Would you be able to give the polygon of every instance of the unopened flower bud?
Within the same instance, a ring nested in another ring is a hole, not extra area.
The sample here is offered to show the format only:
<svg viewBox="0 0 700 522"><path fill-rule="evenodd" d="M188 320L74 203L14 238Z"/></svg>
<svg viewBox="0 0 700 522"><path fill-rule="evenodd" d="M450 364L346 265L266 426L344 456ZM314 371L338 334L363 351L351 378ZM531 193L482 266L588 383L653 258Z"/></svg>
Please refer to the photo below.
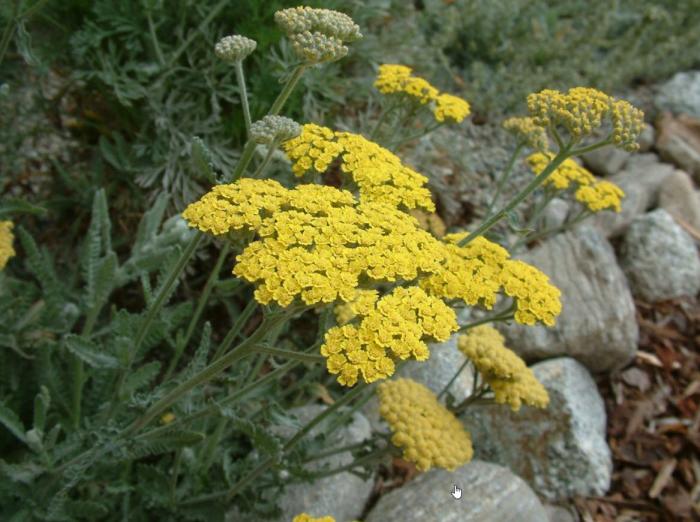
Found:
<svg viewBox="0 0 700 522"><path fill-rule="evenodd" d="M282 143L299 135L301 131L300 125L293 120L284 116L272 115L268 115L252 124L250 130L251 137L255 142L263 144L269 144L276 140Z"/></svg>
<svg viewBox="0 0 700 522"><path fill-rule="evenodd" d="M318 32L306 32L294 34L289 36L293 48L296 54L300 59L309 64L315 64L336 61L347 55L348 49L339 39L332 36L328 36Z"/></svg>
<svg viewBox="0 0 700 522"><path fill-rule="evenodd" d="M544 128L535 123L534 119L529 117L512 117L503 122L503 128L515 137L517 141L523 143L529 147L540 152L544 152L548 150L548 139Z"/></svg>
<svg viewBox="0 0 700 522"><path fill-rule="evenodd" d="M343 13L334 10L305 7L295 7L275 12L275 21L288 36L305 32L317 32L329 37L333 37L345 42L352 42L362 37L358 25L348 16Z"/></svg>
<svg viewBox="0 0 700 522"><path fill-rule="evenodd" d="M224 61L233 63L242 61L255 50L257 45L256 41L241 35L233 35L222 38L215 46L215 52L218 57Z"/></svg>

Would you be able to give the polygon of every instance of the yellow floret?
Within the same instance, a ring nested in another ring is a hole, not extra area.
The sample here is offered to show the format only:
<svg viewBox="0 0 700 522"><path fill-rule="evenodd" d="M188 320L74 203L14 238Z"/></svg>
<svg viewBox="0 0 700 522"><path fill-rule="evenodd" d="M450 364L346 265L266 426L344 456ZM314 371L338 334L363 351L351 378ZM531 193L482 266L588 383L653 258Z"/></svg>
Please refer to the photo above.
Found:
<svg viewBox="0 0 700 522"><path fill-rule="evenodd" d="M435 106L433 110L435 118L438 122L443 122L446 120L452 120L453 122L460 123L470 114L470 106L468 102L456 96L448 94L441 94L435 98Z"/></svg>
<svg viewBox="0 0 700 522"><path fill-rule="evenodd" d="M504 121L503 127L515 137L518 142L538 151L543 152L548 150L548 140L546 132L544 128L536 124L534 119L529 117L513 117Z"/></svg>
<svg viewBox="0 0 700 522"><path fill-rule="evenodd" d="M546 390L522 360L512 351L505 347L503 336L494 328L488 325L481 325L472 329L466 334L459 337L458 348L465 356L471 360L475 367L494 392L496 402L509 404L514 411L518 411L523 403L534 407L543 408L547 406L549 398Z"/></svg>
<svg viewBox="0 0 700 522"><path fill-rule="evenodd" d="M10 221L0 221L0 270L4 269L9 259L16 255L13 245L14 237L12 230L14 224Z"/></svg>
<svg viewBox="0 0 700 522"><path fill-rule="evenodd" d="M434 394L425 386L409 379L398 379L380 384L378 388L381 415L388 423L393 433L392 443L403 449L403 459L413 462L419 470L424 471L437 467L453 471L471 460L473 453L471 438L458 419L439 403Z"/></svg>
<svg viewBox="0 0 700 522"><path fill-rule="evenodd" d="M603 180L590 185L581 187L576 191L575 196L576 200L584 204L587 208L593 212L610 209L620 213L621 207L621 200L624 196L624 191L614 183Z"/></svg>
<svg viewBox="0 0 700 522"><path fill-rule="evenodd" d="M293 518L292 522L336 522L334 517L330 516L326 516L318 518L313 517L306 513L302 513L297 515Z"/></svg>

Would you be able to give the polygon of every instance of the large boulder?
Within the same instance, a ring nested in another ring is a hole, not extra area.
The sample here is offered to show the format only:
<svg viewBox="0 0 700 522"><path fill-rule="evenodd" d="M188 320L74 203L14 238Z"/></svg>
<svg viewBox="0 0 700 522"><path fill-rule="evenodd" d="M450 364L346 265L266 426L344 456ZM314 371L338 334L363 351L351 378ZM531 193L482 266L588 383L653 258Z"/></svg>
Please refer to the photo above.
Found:
<svg viewBox="0 0 700 522"><path fill-rule="evenodd" d="M655 98L655 104L659 109L673 112L677 114L685 113L700 119L700 71L678 72L672 79L659 87L658 92Z"/></svg>
<svg viewBox="0 0 700 522"><path fill-rule="evenodd" d="M508 346L530 362L557 356L568 356L576 358L594 372L608 371L622 367L633 358L637 348L638 328L635 318L635 308L625 276L618 266L611 244L594 228L584 225L571 232L557 235L522 256L523 260L542 270L561 291L562 311L554 327L537 326L526 326L515 323L497 325L508 341Z"/></svg>
<svg viewBox="0 0 700 522"><path fill-rule="evenodd" d="M630 152L611 146L607 146L587 153L582 156L584 164L591 172L599 176L609 177L621 171L624 166L631 156Z"/></svg>
<svg viewBox="0 0 700 522"><path fill-rule="evenodd" d="M664 209L659 209L634 219L626 235L622 246L621 265L627 276L634 294L648 301L654 301L685 296L695 296L700 290L700 261L693 239Z"/></svg>
<svg viewBox="0 0 700 522"><path fill-rule="evenodd" d="M540 495L550 500L562 499L577 495L604 495L609 488L612 468L611 454L606 442L606 418L604 404L595 383L584 366L570 358L558 358L538 363L532 367L533 373L549 392L550 404L545 410L524 406L517 413L502 405L475 406L462 415L463 422L471 433L477 458L506 466L523 479Z"/></svg>
<svg viewBox="0 0 700 522"><path fill-rule="evenodd" d="M700 119L684 115L673 117L666 112L659 120L657 124L659 131L656 146L662 158L676 165L694 176L696 180L700 180Z"/></svg>
<svg viewBox="0 0 700 522"><path fill-rule="evenodd" d="M603 232L606 237L614 237L623 234L633 219L637 216L644 213L656 203L659 191L663 183L675 170L672 165L659 162L658 158L654 153L632 155L625 165L624 170L609 178L611 182L616 183L625 193L619 213L608 211L599 213L591 219L592 223Z"/></svg>
<svg viewBox="0 0 700 522"><path fill-rule="evenodd" d="M366 518L364 522L383 522L388 521L417 522L433 521L448 522L542 522L547 520L547 515L540 501L524 481L505 468L497 465L475 460L452 472L441 470L435 470L422 474L400 488L382 496ZM458 499L453 497L452 493L455 486L462 490L462 496Z"/></svg>
<svg viewBox="0 0 700 522"><path fill-rule="evenodd" d="M677 170L663 183L659 196L658 206L668 212L681 226L685 227L690 226L696 231L700 231L700 195L696 190L689 175L681 170Z"/></svg>

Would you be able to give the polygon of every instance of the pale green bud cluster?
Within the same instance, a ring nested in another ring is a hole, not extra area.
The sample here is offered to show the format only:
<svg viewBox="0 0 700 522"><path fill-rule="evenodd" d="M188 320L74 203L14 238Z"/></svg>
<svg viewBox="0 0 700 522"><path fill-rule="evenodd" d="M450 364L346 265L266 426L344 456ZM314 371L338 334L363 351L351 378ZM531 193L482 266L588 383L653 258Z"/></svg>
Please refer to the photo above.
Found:
<svg viewBox="0 0 700 522"><path fill-rule="evenodd" d="M315 64L336 61L341 59L348 54L348 48L341 43L343 42L334 37L330 37L317 32L312 33L308 31L291 35L289 37L296 55L302 60L310 64Z"/></svg>
<svg viewBox="0 0 700 522"><path fill-rule="evenodd" d="M224 61L233 63L242 61L256 49L257 43L256 41L241 35L232 35L222 38L215 46L215 52L218 57Z"/></svg>
<svg viewBox="0 0 700 522"><path fill-rule="evenodd" d="M308 65L339 60L348 54L348 49L343 42L352 42L362 37L357 24L348 16L337 11L307 7L296 7L275 12L275 21L287 35L297 56Z"/></svg>
<svg viewBox="0 0 700 522"><path fill-rule="evenodd" d="M644 122L644 116L643 112L624 100L617 100L612 104L611 111L611 116L613 129L611 137L615 145L631 152L636 150L640 147L636 141L642 130Z"/></svg>
<svg viewBox="0 0 700 522"><path fill-rule="evenodd" d="M359 27L350 17L338 11L300 6L279 11L275 13L275 20L282 30L289 35L307 32L315 32L338 39L342 42L351 42L362 38Z"/></svg>
<svg viewBox="0 0 700 522"><path fill-rule="evenodd" d="M251 125L250 132L251 137L255 142L263 144L270 144L274 141L283 142L298 136L301 132L301 128L299 124L293 120L284 116L272 115L267 115L262 119L255 122Z"/></svg>

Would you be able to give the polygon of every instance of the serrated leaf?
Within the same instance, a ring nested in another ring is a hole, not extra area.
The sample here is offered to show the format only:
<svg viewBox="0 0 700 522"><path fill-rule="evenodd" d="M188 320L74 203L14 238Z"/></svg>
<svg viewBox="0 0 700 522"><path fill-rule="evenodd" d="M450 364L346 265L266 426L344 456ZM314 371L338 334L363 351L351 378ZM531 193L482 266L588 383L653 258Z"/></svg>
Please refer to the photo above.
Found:
<svg viewBox="0 0 700 522"><path fill-rule="evenodd" d="M0 218L9 215L21 214L44 215L48 212L46 208L33 204L19 198L4 198L0 204Z"/></svg>
<svg viewBox="0 0 700 522"><path fill-rule="evenodd" d="M198 432L183 430L169 431L157 437L144 439L135 444L132 448L129 448L128 453L129 458L136 459L170 452L182 448L195 445L205 439L205 434Z"/></svg>
<svg viewBox="0 0 700 522"><path fill-rule="evenodd" d="M255 448L262 454L267 455L279 455L282 449L282 444L279 438L272 435L266 430L248 420L239 418L235 418L232 423L236 428L246 434Z"/></svg>
<svg viewBox="0 0 700 522"><path fill-rule="evenodd" d="M16 413L3 403L0 403L0 424L4 425L12 434L20 440L25 443L27 442L25 433L26 431L22 421Z"/></svg>
<svg viewBox="0 0 700 522"><path fill-rule="evenodd" d="M161 193L156 199L150 209L145 212L139 224L132 252L132 257L140 252L145 243L155 238L163 218L168 203L169 197L166 193Z"/></svg>
<svg viewBox="0 0 700 522"><path fill-rule="evenodd" d="M154 361L142 366L129 374L125 381L124 388L123 388L125 396L129 396L135 391L148 384L160 373L161 363Z"/></svg>
<svg viewBox="0 0 700 522"><path fill-rule="evenodd" d="M85 519L93 521L103 518L109 514L110 510L107 506L98 502L90 500L67 500L64 506L66 513L76 519Z"/></svg>
<svg viewBox="0 0 700 522"><path fill-rule="evenodd" d="M6 477L12 481L27 484L31 484L33 480L44 472L44 468L32 462L25 462L18 464L10 464L1 459L0 460L0 474Z"/></svg>
<svg viewBox="0 0 700 522"><path fill-rule="evenodd" d="M69 351L91 367L103 369L112 369L120 367L117 359L111 355L103 352L97 344L77 335L71 334L64 337L64 345Z"/></svg>
<svg viewBox="0 0 700 522"><path fill-rule="evenodd" d="M196 174L196 179L205 180L211 184L216 183L216 176L212 169L211 153L202 140L198 137L194 137L192 141L191 150L192 161Z"/></svg>

